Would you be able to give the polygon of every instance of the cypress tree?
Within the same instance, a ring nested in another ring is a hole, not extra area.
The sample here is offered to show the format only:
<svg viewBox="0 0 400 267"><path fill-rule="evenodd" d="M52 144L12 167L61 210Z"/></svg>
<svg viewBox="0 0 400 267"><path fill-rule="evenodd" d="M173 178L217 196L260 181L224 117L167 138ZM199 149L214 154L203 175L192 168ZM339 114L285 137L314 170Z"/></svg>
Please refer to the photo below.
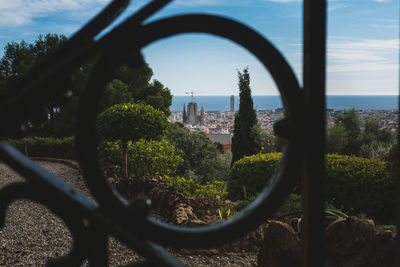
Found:
<svg viewBox="0 0 400 267"><path fill-rule="evenodd" d="M236 161L240 159L244 156L252 155L258 153L260 150L260 146L257 140L257 136L258 132L256 128L258 122L256 112L253 107L253 102L251 94L250 81L250 75L247 67L242 72L238 71L238 82L240 102L238 111L235 115L234 124L234 130L232 140L232 164Z"/></svg>

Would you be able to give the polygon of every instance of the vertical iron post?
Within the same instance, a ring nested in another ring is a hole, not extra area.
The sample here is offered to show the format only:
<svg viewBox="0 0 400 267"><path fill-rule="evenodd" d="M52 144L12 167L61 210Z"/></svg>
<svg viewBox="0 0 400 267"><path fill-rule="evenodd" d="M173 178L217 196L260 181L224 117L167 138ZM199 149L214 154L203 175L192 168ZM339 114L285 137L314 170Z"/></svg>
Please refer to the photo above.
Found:
<svg viewBox="0 0 400 267"><path fill-rule="evenodd" d="M398 70L398 92L399 96L398 97L398 111L397 124L398 122L396 138L397 144L396 149L394 152L394 158L392 163L398 166L392 166L392 173L394 173L395 177L393 177L395 180L395 186L396 184L395 191L396 189L395 195L397 196L396 207L396 233L397 231L395 242L395 249L398 250L400 249L400 236L398 232L400 228L400 175L400 136L400 112L399 114L400 108L400 67ZM400 266L400 253L394 253L393 266ZM398 67L400 63L400 30L398 33L398 42L399 52L398 57Z"/></svg>
<svg viewBox="0 0 400 267"><path fill-rule="evenodd" d="M323 266L325 253L324 236L324 217L323 213L324 205L324 187L325 165L325 132L326 128L325 124L326 118L325 79L326 57L326 0L304 0L303 13L303 82L306 105L306 113L305 123L307 128L306 137L306 174L302 183L304 221L303 254L303 267Z"/></svg>

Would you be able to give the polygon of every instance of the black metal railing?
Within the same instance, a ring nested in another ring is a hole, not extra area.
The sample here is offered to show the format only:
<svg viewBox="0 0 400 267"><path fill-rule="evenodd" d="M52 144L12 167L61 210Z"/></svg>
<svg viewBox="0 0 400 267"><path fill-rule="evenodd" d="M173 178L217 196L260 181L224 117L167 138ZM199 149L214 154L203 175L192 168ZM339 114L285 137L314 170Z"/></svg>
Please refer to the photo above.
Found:
<svg viewBox="0 0 400 267"><path fill-rule="evenodd" d="M115 0L54 53L33 67L13 88L14 94L0 100L0 136L5 134L11 129L19 129L22 122L36 114L40 115L47 102L56 98L68 98L68 87L53 88L52 84L67 80L73 71L95 56L100 58L97 63L80 98L76 144L80 166L95 201L88 198L57 177L50 173L6 143L0 142L0 159L25 178L25 182L10 184L0 190L0 227L4 226L6 208L12 201L22 198L40 203L62 218L71 231L73 238L73 249L68 256L50 261L49 266L77 266L87 259L91 266L107 266L107 238L110 234L146 258L145 263L137 263L129 266L182 266L179 262L157 245L179 248L205 248L226 243L240 237L261 224L275 212L293 189L298 179L302 178L304 208L303 266L323 266L324 261L323 188L324 184L325 104L326 7L326 0L304 0L304 59L303 72L304 88L301 88L290 66L269 41L250 28L233 20L217 16L194 14L175 16L144 24L145 20L168 4L172 0L154 0L101 37L96 39L97 35L117 17L128 4L130 0ZM222 223L205 227L185 228L170 225L149 218L150 201L140 198L129 203L110 187L105 178L98 161L95 124L97 109L103 91L110 78L109 73L128 57L139 67L144 62L141 53L142 48L153 42L181 33L207 33L225 38L245 48L257 58L271 74L280 92L285 109L285 118L274 125L276 132L288 141L278 170L258 198L238 215Z"/></svg>

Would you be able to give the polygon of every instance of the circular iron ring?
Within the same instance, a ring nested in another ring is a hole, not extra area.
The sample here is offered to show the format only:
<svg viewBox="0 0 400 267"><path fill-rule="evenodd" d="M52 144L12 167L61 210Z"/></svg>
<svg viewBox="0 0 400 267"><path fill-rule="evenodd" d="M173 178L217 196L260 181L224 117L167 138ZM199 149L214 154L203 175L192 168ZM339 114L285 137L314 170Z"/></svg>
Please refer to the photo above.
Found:
<svg viewBox="0 0 400 267"><path fill-rule="evenodd" d="M93 195L100 204L102 211L130 231L144 239L150 240L169 247L202 248L218 245L234 240L260 225L276 211L291 192L300 174L303 161L302 144L302 124L304 112L304 98L295 75L286 61L276 48L258 33L244 25L229 19L210 15L183 15L160 20L153 22L130 31L120 32L113 40L113 45L108 47L100 61L96 66L85 90L81 96L78 115L77 146L80 163L84 173L85 179ZM285 110L286 120L290 122L287 130L290 134L287 145L283 154L277 171L270 180L257 199L236 216L224 222L204 227L188 228L175 226L160 222L150 218L145 218L143 222L128 210L128 202L110 187L101 170L98 160L95 122L98 114L97 107L109 78L109 73L129 55L137 55L141 48L155 41L182 33L206 33L228 39L241 46L255 56L265 67L270 73L280 92Z"/></svg>

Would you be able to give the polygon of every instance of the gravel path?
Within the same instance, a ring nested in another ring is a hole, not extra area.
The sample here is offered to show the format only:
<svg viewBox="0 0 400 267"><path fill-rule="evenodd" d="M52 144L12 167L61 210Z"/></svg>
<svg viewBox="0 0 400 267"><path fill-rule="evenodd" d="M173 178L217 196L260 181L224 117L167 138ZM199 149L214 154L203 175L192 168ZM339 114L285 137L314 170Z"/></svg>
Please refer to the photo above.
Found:
<svg viewBox="0 0 400 267"><path fill-rule="evenodd" d="M44 266L47 260L51 258L63 256L68 254L72 247L72 239L68 229L60 218L53 215L47 208L29 201L23 200L18 200L9 206L7 210L6 223L5 227L0 230L0 266ZM211 250L207 253L196 254L178 253L175 251L169 251L187 266L256 266L256 255L252 255L245 253L231 253L221 254L215 253ZM42 161L39 161L40 165L64 180L88 196L90 195L81 175L78 170L62 163ZM141 258L115 239L109 238L109 266L117 266L137 261ZM24 180L5 165L0 162L0 188L10 183Z"/></svg>

